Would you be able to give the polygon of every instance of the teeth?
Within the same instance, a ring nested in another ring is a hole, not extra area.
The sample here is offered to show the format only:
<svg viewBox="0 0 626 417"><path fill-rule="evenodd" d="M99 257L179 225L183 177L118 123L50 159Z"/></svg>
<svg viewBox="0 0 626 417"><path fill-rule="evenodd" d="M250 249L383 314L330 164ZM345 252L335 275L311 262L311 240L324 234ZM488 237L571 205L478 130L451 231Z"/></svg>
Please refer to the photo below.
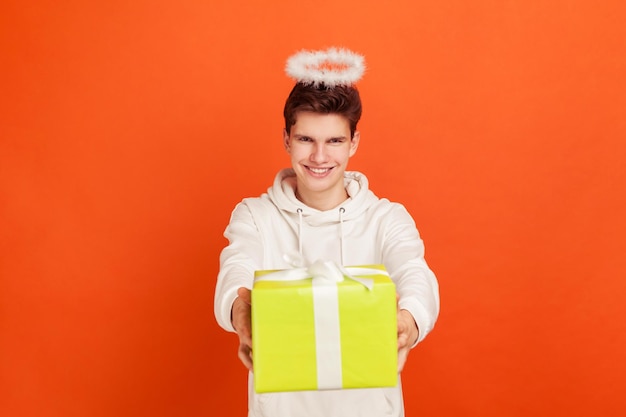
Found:
<svg viewBox="0 0 626 417"><path fill-rule="evenodd" d="M328 171L328 168L309 168L311 171L315 173L320 174L324 173Z"/></svg>

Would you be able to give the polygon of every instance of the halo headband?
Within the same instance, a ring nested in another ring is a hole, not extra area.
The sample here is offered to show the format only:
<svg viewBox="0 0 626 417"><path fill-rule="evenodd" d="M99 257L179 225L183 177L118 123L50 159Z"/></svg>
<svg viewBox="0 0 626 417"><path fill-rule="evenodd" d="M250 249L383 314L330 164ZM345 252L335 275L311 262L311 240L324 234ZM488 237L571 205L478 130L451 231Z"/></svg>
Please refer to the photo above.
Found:
<svg viewBox="0 0 626 417"><path fill-rule="evenodd" d="M308 51L304 50L295 54L288 58L285 69L287 75L294 79L299 83L307 85L312 85L316 87L324 86L328 88L333 88L337 86L350 86L358 81L363 75L365 68L363 56L346 49L328 48L330 49L319 51Z"/></svg>

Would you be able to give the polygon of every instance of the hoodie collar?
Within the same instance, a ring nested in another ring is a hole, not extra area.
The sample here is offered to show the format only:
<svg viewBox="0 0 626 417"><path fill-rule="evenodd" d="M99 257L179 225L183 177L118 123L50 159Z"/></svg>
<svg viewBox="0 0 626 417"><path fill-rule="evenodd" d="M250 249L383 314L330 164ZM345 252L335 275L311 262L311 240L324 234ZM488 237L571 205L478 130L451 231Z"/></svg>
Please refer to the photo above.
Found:
<svg viewBox="0 0 626 417"><path fill-rule="evenodd" d="M296 186L296 177L293 169L290 168L282 170L276 175L273 186L268 189L268 196L276 206L282 210L298 215L299 208L305 222L311 225L318 225L328 223L335 223L339 221L339 210L343 209L342 215L344 221L352 219L358 216L366 210L378 198L368 189L368 180L364 174L354 171L346 171L344 174L344 182L349 198L338 206L330 210L322 211L307 206L296 198L295 192Z"/></svg>

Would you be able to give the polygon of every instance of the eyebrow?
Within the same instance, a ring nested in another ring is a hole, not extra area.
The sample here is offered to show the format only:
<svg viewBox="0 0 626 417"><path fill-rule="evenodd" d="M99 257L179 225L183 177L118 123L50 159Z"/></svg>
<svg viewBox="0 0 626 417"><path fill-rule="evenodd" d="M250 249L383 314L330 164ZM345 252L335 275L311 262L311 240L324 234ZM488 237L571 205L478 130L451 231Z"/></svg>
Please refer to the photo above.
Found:
<svg viewBox="0 0 626 417"><path fill-rule="evenodd" d="M315 140L317 140L317 139L309 135L305 134L299 134L295 133L294 136L296 138L307 138ZM347 139L347 136L341 135L343 136L330 137L326 139L322 139L325 140L330 140Z"/></svg>

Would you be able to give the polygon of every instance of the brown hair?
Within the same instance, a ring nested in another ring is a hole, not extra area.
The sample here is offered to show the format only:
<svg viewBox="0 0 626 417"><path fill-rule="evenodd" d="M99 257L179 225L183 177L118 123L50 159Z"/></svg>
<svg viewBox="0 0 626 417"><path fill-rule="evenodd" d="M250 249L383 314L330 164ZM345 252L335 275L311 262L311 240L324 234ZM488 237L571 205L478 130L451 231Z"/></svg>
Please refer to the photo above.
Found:
<svg viewBox="0 0 626 417"><path fill-rule="evenodd" d="M326 114L338 114L347 118L349 122L351 134L353 138L362 112L362 106L360 96L358 90L352 86L337 86L331 89L328 88L323 85L318 87L301 83L297 83L293 88L286 101L284 109L285 127L287 133L290 133L290 129L296 122L297 112L304 111Z"/></svg>

